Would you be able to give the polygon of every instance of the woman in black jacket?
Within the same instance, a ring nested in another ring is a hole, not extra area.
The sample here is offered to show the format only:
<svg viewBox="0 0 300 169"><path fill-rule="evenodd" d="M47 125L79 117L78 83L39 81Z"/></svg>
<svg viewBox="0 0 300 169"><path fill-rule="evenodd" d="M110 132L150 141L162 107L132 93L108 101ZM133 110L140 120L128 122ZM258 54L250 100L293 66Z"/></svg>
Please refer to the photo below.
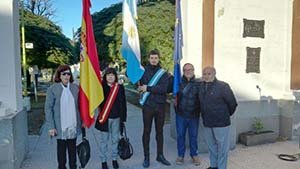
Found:
<svg viewBox="0 0 300 169"><path fill-rule="evenodd" d="M103 85L104 96L104 100L101 104L99 108L99 115L96 121L95 126L96 129L100 130L100 156L102 164L102 169L108 169L107 162L108 148L109 136L111 136L112 143L111 147L113 168L118 169L119 167L117 160L118 156L118 147L117 149L119 139L120 131L120 125L123 126L126 120L127 112L126 100L125 95L124 85L118 84L118 79L117 74L114 68L108 68L105 72L102 85Z"/></svg>

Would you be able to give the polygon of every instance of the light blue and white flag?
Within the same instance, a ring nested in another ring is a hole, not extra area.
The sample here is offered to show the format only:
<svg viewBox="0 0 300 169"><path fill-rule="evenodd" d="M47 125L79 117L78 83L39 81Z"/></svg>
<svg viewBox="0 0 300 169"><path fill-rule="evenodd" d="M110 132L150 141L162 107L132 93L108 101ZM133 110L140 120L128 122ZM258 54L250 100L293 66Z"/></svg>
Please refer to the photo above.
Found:
<svg viewBox="0 0 300 169"><path fill-rule="evenodd" d="M127 75L132 83L134 84L140 80L144 73L144 69L142 65L141 64L140 48L138 32L136 24L137 14L137 7L136 0L124 0L123 3L123 26L122 43L122 47L121 52L124 59L126 60L127 64Z"/></svg>

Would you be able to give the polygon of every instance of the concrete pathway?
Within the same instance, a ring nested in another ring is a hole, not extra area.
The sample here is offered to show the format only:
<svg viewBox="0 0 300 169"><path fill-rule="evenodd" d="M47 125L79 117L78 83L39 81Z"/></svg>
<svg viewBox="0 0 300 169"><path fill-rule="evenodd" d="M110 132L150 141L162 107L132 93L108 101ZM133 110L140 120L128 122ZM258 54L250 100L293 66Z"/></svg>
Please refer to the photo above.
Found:
<svg viewBox="0 0 300 169"><path fill-rule="evenodd" d="M293 154L300 153L300 150L298 146L298 141L286 141L284 142L278 142L271 144L249 147L237 145L236 149L230 152L228 164L228 169L300 169L300 161L292 162L283 161L277 158L276 154L283 153ZM47 135L47 131L43 130L40 136L29 136L28 143L29 141L28 153L22 165L21 169L57 169L56 154L56 140L50 140ZM120 169L143 169L142 164L143 159L142 138L142 117L141 110L133 105L128 103L128 118L126 123L127 129L127 134L134 149L134 155L128 160L119 160ZM196 167L191 163L191 159L187 156L184 165L179 166L174 163L177 156L176 141L170 137L170 125L166 123L164 130L164 146L165 156L172 164L170 167L164 166L155 161L156 155L156 145L154 131L154 127L152 131L150 150L151 150L150 163L150 169L206 169L209 165L208 154L199 154L202 161L201 165ZM89 139L92 149L90 161L85 168L88 169L101 169L101 163L99 159L99 132L93 126L87 130L87 138ZM110 159L108 162L109 167L113 168ZM80 142L80 137L77 142ZM188 149L186 153L187 155L189 150Z"/></svg>

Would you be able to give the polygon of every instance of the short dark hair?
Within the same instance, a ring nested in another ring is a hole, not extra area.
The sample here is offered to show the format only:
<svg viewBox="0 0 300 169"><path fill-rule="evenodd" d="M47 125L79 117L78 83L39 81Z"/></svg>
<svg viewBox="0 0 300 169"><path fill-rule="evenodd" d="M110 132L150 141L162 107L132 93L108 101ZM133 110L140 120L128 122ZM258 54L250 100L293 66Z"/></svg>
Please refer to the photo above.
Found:
<svg viewBox="0 0 300 169"><path fill-rule="evenodd" d="M158 55L158 57L160 57L160 53L158 49L154 49L150 51L148 57L150 57L150 55Z"/></svg>
<svg viewBox="0 0 300 169"><path fill-rule="evenodd" d="M191 63L185 63L182 68L183 68L184 71L185 66L189 65L193 67L194 70L194 65Z"/></svg>
<svg viewBox="0 0 300 169"><path fill-rule="evenodd" d="M67 70L71 71L70 72L70 80L69 80L72 84L73 80L74 82L73 77L70 66L66 65L60 65L56 70L54 78L54 82L61 82L60 76L61 74L61 72L63 72Z"/></svg>
<svg viewBox="0 0 300 169"><path fill-rule="evenodd" d="M107 83L107 82L106 78L108 74L113 74L115 77L115 82L118 82L118 76L116 71L115 68L110 68L112 67L108 68L104 71L103 82L106 83Z"/></svg>

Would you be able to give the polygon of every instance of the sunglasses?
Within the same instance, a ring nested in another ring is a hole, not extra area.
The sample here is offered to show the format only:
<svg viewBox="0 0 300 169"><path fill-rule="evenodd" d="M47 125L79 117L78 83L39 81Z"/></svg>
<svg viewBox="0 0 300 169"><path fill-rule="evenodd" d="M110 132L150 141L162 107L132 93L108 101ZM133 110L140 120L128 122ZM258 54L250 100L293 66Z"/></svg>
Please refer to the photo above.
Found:
<svg viewBox="0 0 300 169"><path fill-rule="evenodd" d="M61 75L66 76L66 75L70 76L72 74L69 72L62 72Z"/></svg>

